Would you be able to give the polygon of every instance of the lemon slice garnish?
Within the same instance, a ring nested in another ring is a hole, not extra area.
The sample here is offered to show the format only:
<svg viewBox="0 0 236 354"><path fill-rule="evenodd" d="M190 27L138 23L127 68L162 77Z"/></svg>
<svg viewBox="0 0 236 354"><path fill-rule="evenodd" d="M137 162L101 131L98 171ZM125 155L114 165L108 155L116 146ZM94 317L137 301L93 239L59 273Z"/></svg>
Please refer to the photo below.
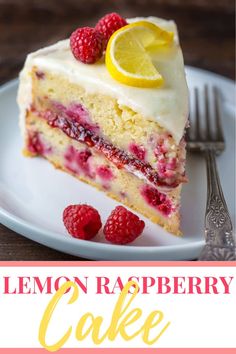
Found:
<svg viewBox="0 0 236 354"><path fill-rule="evenodd" d="M173 40L173 33L164 30L152 23L147 21L140 21L128 25L121 28L112 35L108 43L106 51L105 60L107 69L112 77L116 80L126 85L140 87L153 87L162 85L163 79L161 75L157 70L152 61L150 53L148 48L158 48L169 45Z"/></svg>

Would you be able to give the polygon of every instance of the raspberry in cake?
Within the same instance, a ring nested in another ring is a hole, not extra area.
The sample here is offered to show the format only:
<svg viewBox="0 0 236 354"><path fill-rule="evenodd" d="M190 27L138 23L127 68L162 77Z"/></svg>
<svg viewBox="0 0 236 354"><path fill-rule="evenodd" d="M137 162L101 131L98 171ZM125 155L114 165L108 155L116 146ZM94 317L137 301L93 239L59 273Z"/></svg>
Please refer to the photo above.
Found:
<svg viewBox="0 0 236 354"><path fill-rule="evenodd" d="M162 77L161 85L146 87L135 87L135 79L131 85L120 82L111 73L102 53L102 35L97 35L97 29L88 31L91 41L95 43L96 51L91 49L92 64L85 64L71 52L70 40L65 40L31 54L27 58L24 68L21 73L18 100L20 108L20 122L24 140L24 151L27 156L42 156L58 168L103 191L111 197L139 212L171 233L180 234L180 195L182 184L186 182L185 169L185 160L186 156L184 136L188 113L188 92L185 77L182 53L178 40L177 28L174 22L152 17L125 20L108 18L117 27L111 37L106 51L114 49L111 42L118 31L128 28L126 24L133 24L139 21L150 23L158 27L160 33L174 33L170 46L156 53L152 51L152 63ZM99 26L104 29L104 19Z"/></svg>

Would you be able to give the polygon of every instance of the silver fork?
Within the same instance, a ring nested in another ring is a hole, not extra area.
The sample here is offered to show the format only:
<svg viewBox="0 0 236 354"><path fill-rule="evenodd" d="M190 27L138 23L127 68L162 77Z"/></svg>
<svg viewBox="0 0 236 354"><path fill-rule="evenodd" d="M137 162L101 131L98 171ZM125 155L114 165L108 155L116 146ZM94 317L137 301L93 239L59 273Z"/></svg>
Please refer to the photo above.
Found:
<svg viewBox="0 0 236 354"><path fill-rule="evenodd" d="M220 98L219 90L214 86L212 90L211 95L209 95L209 90L207 85L205 85L202 99L204 107L203 113L201 113L200 106L200 90L197 88L194 89L192 106L194 114L190 114L190 129L187 129L186 137L187 139L187 149L192 152L202 153L205 157L207 165L207 198L205 218L205 244L198 260L205 261L229 261L236 260L235 237L234 239L232 224L221 186L216 164L216 155L218 155L225 149L225 143L221 123ZM202 128L202 123L205 123L205 129Z"/></svg>

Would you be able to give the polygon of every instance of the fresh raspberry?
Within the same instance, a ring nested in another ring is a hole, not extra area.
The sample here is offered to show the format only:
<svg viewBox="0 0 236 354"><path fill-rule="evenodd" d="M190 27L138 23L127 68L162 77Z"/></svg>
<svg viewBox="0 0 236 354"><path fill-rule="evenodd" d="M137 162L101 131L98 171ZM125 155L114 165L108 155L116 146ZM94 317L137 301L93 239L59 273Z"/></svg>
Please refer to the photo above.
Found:
<svg viewBox="0 0 236 354"><path fill-rule="evenodd" d="M102 225L100 216L97 210L91 206L83 204L78 205L71 205L65 208L63 215L63 221L65 226L67 230L72 236L76 238L88 240L92 238L97 234L100 229Z"/></svg>
<svg viewBox="0 0 236 354"><path fill-rule="evenodd" d="M138 216L129 211L122 206L118 206L113 210L106 223L104 227L104 234L106 239L112 243L117 244L124 244L129 243L133 241L142 233L145 226L144 221L140 220Z"/></svg>
<svg viewBox="0 0 236 354"><path fill-rule="evenodd" d="M96 30L103 34L104 37L106 42L106 46L110 38L113 33L122 27L123 27L128 24L127 21L118 14L116 13L111 13L106 15L100 19L95 27Z"/></svg>
<svg viewBox="0 0 236 354"><path fill-rule="evenodd" d="M101 58L103 53L105 41L102 34L96 30L92 28L88 27L82 27L84 28L79 28L72 33L70 37L70 44L71 50L75 58L80 61L87 64L91 64L96 62L97 60Z"/></svg>

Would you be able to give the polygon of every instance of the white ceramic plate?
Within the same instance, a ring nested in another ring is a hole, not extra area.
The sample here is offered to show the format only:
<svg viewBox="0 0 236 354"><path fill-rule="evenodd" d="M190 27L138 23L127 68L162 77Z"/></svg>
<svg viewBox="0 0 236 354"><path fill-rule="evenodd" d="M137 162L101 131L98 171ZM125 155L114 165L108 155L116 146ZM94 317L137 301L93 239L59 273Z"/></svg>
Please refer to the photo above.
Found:
<svg viewBox="0 0 236 354"><path fill-rule="evenodd" d="M93 241L78 240L69 236L64 228L61 217L63 209L69 204L78 203L87 203L97 207L104 221L117 203L97 190L54 168L45 160L41 158L28 159L21 155L22 141L18 125L18 109L16 103L16 95L18 82L14 80L0 88L0 222L15 231L33 240L50 247L70 254L98 260L182 260L193 259L197 257L203 245L203 227L206 196L206 182L205 163L202 157L189 155L187 163L187 171L190 182L183 188L182 211L182 229L185 237L180 238L167 233L160 227L143 218L147 224L143 235L130 245L119 246L106 243L102 234L98 235ZM233 220L235 215L234 198L234 127L235 123L234 86L233 82L218 75L190 67L186 69L188 83L190 88L194 86L202 87L206 83L210 85L217 85L222 91L224 98L224 116L223 125L227 143L226 151L217 159L222 185L231 215Z"/></svg>

